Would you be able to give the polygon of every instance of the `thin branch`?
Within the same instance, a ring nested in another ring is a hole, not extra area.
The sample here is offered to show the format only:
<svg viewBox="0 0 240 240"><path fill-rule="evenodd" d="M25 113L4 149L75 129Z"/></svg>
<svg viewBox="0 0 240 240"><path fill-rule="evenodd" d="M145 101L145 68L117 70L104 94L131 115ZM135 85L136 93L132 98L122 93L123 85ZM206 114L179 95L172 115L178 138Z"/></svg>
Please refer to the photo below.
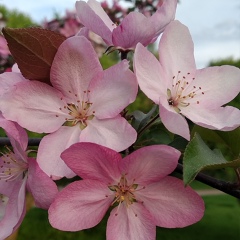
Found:
<svg viewBox="0 0 240 240"><path fill-rule="evenodd" d="M232 183L223 181L212 177L206 174L202 173L198 173L196 177L195 178L196 180L214 188L226 193L230 195L240 199L240 191L238 183ZM182 164L178 164L176 170L175 168L175 172L182 174L183 174L183 168Z"/></svg>
<svg viewBox="0 0 240 240"><path fill-rule="evenodd" d="M29 138L28 142L28 146L38 146L42 138ZM6 146L4 145L11 146L11 144L9 138L5 137L0 137L0 146Z"/></svg>

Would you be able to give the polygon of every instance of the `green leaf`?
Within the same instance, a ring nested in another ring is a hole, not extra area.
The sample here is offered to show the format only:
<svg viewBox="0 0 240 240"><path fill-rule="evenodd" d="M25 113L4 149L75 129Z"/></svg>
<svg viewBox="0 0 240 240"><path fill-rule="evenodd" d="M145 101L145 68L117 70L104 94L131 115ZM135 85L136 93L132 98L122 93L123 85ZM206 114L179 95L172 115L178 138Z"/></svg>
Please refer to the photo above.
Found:
<svg viewBox="0 0 240 240"><path fill-rule="evenodd" d="M220 151L213 151L208 147L197 133L196 133L192 140L190 141L185 150L184 156L183 159L183 178L184 182L186 185L192 182L198 173L203 170L210 169L220 169L228 167L232 167L235 168L240 167L240 158L237 159L232 161L226 161L226 160L223 156Z"/></svg>
<svg viewBox="0 0 240 240"><path fill-rule="evenodd" d="M228 156L231 155L231 159L240 157L240 127L234 130L226 132L207 129L199 126L195 125L192 131L192 135L193 135L197 132L201 137L204 141L214 144L216 148L219 145L223 146L226 150Z"/></svg>
<svg viewBox="0 0 240 240"><path fill-rule="evenodd" d="M59 46L67 38L57 33L46 29L38 28L21 28L17 29L11 28L3 28L2 31L8 43L9 48L21 72L24 77L30 80L36 80L50 84L50 69L55 55Z"/></svg>
<svg viewBox="0 0 240 240"><path fill-rule="evenodd" d="M146 114L145 114L142 112L138 110L134 111L132 114L134 118L133 117L132 125L135 129L136 131L140 130L148 123L151 118L151 117L156 110L157 109L157 105L154 105L150 111Z"/></svg>

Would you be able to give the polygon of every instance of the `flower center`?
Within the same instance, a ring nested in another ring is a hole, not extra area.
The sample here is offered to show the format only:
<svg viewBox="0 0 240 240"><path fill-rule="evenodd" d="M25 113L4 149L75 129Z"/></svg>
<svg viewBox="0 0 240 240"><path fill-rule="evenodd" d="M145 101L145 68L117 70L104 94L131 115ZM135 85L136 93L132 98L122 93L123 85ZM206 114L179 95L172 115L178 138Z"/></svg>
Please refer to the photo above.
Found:
<svg viewBox="0 0 240 240"><path fill-rule="evenodd" d="M168 102L170 106L174 108L176 112L180 112L182 107L186 107L193 103L198 104L201 102L197 99L200 95L204 95L204 93L201 86L197 86L192 83L196 79L189 72L185 75L181 74L181 71L178 71L177 75L173 77L173 82L171 88L172 89L167 89Z"/></svg>
<svg viewBox="0 0 240 240"><path fill-rule="evenodd" d="M132 203L137 201L135 196L134 193L136 190L138 186L139 185L134 183L128 184L125 174L120 179L119 183L116 185L109 186L109 189L115 192L115 198L112 204L113 205L116 203L120 204L124 202L128 208Z"/></svg>
<svg viewBox="0 0 240 240"><path fill-rule="evenodd" d="M6 196L2 194L0 194L0 221L2 220L5 214L6 205L7 205L9 198Z"/></svg>
<svg viewBox="0 0 240 240"><path fill-rule="evenodd" d="M7 182L8 181L12 181L16 179L20 176L24 176L26 173L28 168L28 164L23 160L22 159L18 159L14 153L8 148L7 147L8 152L6 153L1 153L2 155L0 158L0 180Z"/></svg>
<svg viewBox="0 0 240 240"><path fill-rule="evenodd" d="M74 126L78 124L80 125L81 130L83 130L88 125L88 121L93 119L94 117L95 112L92 107L93 103L88 100L89 99L88 95L90 92L90 90L85 90L87 91L83 91L83 93L82 100L80 100L77 94L73 94L75 99L74 103L68 103L62 108L58 108L63 111L69 115L69 117L64 119L66 120L65 125L70 126ZM71 91L68 92L71 93ZM56 117L58 117L57 114Z"/></svg>

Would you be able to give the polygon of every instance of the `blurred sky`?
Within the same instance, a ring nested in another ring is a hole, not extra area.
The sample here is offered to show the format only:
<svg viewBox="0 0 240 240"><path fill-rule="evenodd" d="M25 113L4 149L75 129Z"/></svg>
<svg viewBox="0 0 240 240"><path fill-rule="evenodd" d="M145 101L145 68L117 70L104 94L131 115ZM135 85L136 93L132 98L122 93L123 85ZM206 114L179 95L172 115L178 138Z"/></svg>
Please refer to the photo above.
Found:
<svg viewBox="0 0 240 240"><path fill-rule="evenodd" d="M206 67L210 60L214 60L227 57L240 58L240 0L180 0L180 4L178 4L176 19L180 20L183 24L187 25L192 35L195 46L195 57L198 68ZM65 10L74 10L76 0L0 0L0 4L4 5L10 9L17 9L31 16L33 20L37 21L38 23L42 22L44 18L51 20L55 13L64 14Z"/></svg>

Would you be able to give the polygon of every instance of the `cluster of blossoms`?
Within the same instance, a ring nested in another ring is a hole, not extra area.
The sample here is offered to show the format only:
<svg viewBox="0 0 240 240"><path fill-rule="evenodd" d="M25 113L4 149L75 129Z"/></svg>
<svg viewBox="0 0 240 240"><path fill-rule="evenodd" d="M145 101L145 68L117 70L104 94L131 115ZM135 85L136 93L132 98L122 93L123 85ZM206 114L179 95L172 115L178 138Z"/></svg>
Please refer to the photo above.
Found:
<svg viewBox="0 0 240 240"><path fill-rule="evenodd" d="M168 175L172 173L176 167L181 154L178 150L166 145L147 146L131 152L138 137L138 133L126 118L125 108L137 98L138 86L159 108L159 115L162 122L169 131L190 141L189 127L185 117L197 124L207 128L227 131L240 127L240 110L233 107L223 105L233 99L240 92L240 70L232 66L215 67L197 70L193 54L193 44L188 28L175 19L177 0L160 0L153 15L146 16L138 12L132 12L125 16L119 24L112 22L99 3L94 0L76 2L76 10L79 21L84 27L75 35L64 40L58 48L51 65L49 79L49 84L32 79L28 80L16 65L11 72L0 74L0 124L10 139L13 149L2 154L0 161L0 239L5 239L20 225L25 213L25 194L26 190L32 193L36 205L42 208L48 209L50 223L55 228L65 231L77 231L95 226L99 223L110 207L112 210L107 225L107 240L133 239L154 240L156 236L156 226L169 228L184 227L195 223L201 219L204 213L204 203L200 196L190 187L184 187L182 180ZM102 38L107 46L117 50L124 56L130 51L134 51L133 72L129 68L129 62L125 59L107 69L103 70L97 54L88 38L90 30ZM46 133L40 143L35 160L27 149L27 135L24 129L38 133ZM82 179L69 184L59 192L54 181L64 177L71 178L77 175ZM162 31L159 47L159 61L145 47L155 41Z"/></svg>

